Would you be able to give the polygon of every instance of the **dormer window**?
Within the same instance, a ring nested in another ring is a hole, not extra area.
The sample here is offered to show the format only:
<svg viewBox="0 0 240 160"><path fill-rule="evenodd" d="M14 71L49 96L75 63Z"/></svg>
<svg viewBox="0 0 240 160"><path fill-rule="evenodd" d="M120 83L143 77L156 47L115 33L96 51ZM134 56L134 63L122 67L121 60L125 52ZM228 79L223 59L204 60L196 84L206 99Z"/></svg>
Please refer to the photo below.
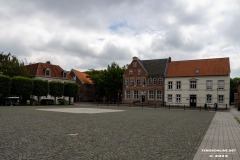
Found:
<svg viewBox="0 0 240 160"><path fill-rule="evenodd" d="M50 76L50 69L48 68L45 69L45 74L46 76Z"/></svg>
<svg viewBox="0 0 240 160"><path fill-rule="evenodd" d="M198 69L196 69L195 72L195 74L199 74L200 70Z"/></svg>
<svg viewBox="0 0 240 160"><path fill-rule="evenodd" d="M66 78L67 77L67 73L64 69L63 74L63 78Z"/></svg>

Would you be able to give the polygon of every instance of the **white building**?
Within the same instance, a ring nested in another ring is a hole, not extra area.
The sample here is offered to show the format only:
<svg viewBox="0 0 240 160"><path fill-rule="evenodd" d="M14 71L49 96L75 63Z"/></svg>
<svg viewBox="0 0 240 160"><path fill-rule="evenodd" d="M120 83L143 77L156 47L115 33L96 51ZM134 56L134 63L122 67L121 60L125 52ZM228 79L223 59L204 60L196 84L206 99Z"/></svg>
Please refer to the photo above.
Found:
<svg viewBox="0 0 240 160"><path fill-rule="evenodd" d="M215 102L219 108L223 108L228 107L230 94L230 67L229 58L217 58L215 59L202 59L198 60L178 61L169 61L168 66L167 72L165 80L165 93L164 99L167 105L191 106L193 107L200 106L204 106L205 102L209 106L214 107Z"/></svg>

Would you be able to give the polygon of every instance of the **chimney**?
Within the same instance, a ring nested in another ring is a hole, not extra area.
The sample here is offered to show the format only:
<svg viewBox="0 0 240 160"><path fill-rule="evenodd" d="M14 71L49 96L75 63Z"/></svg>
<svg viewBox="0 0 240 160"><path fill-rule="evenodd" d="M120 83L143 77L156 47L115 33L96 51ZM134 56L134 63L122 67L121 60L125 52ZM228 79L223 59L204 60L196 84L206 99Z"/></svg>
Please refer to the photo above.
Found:
<svg viewBox="0 0 240 160"><path fill-rule="evenodd" d="M51 62L49 61L45 62L48 64L51 64Z"/></svg>
<svg viewBox="0 0 240 160"><path fill-rule="evenodd" d="M169 57L168 61L170 64L171 60L171 57Z"/></svg>

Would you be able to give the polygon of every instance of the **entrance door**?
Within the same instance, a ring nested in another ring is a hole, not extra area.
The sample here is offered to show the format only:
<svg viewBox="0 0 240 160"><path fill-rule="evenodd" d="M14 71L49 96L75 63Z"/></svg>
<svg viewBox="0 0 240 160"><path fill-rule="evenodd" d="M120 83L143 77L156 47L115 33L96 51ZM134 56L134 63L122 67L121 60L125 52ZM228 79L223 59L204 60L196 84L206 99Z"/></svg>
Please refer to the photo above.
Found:
<svg viewBox="0 0 240 160"><path fill-rule="evenodd" d="M142 102L145 102L145 97L146 96L142 95Z"/></svg>
<svg viewBox="0 0 240 160"><path fill-rule="evenodd" d="M197 102L195 101L197 100L196 95L190 95L190 106L192 107L196 107Z"/></svg>

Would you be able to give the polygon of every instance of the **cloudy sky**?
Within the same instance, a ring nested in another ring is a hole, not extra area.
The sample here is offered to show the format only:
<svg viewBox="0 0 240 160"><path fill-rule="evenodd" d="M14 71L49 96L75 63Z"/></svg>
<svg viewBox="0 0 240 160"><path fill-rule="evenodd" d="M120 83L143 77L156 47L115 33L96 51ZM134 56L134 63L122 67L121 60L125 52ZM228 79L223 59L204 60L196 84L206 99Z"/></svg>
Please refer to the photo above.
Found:
<svg viewBox="0 0 240 160"><path fill-rule="evenodd" d="M114 61L122 66L131 62L133 56L137 56L141 59L155 59L172 57L172 60L180 60L204 58L230 57L231 69L231 77L240 77L240 0L0 0L0 51L6 53L10 52L15 55L20 59L29 63L50 61L54 64L58 64L63 68L69 70L73 68L83 71L90 69L103 69Z"/></svg>

